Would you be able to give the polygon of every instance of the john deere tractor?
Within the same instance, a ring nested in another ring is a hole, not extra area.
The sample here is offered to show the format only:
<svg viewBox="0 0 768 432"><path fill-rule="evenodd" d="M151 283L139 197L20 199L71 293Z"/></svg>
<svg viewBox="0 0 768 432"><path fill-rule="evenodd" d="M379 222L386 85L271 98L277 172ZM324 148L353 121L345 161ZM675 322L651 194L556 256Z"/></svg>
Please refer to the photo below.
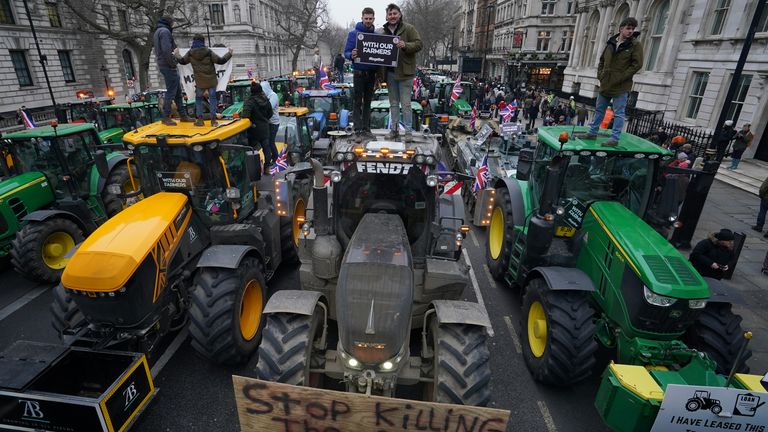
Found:
<svg viewBox="0 0 768 432"><path fill-rule="evenodd" d="M370 124L373 129L388 129L390 126L390 104L387 98L384 100L371 101L371 120ZM423 107L417 101L411 101L412 116L412 122L415 130L418 130L423 122ZM402 111L401 113L401 117L400 121L402 121Z"/></svg>
<svg viewBox="0 0 768 432"><path fill-rule="evenodd" d="M234 118L236 113L238 114L242 112L244 102L249 98L251 94L250 90L251 80L240 80L231 82L227 86L227 92L228 94L226 104L227 105L222 112L222 116L225 118Z"/></svg>
<svg viewBox="0 0 768 432"><path fill-rule="evenodd" d="M744 361L751 353L748 349L739 355L743 343L740 317L731 312L732 296L718 280L702 278L683 256L643 220L655 193L661 164L672 156L668 151L639 138L624 133L616 148L601 145L607 136L591 139L569 136L572 127L540 128L537 149L521 149L515 178L499 178L483 199L490 223L487 240L487 263L494 277L522 289L523 318L522 337L525 363L535 379L548 384L565 387L588 377L595 366L598 345L614 353L617 362L605 369L596 404L606 423L615 430L650 430L667 385L725 386L725 373L748 371ZM750 390L760 379L737 373L732 385Z"/></svg>
<svg viewBox="0 0 768 432"><path fill-rule="evenodd" d="M262 312L267 296L267 281L283 261L292 259L297 253L299 222L304 216L304 186L309 186L310 168L300 163L274 177L261 176L260 155L247 145L246 131L251 124L247 119L221 122L218 127L167 126L156 123L125 134L124 141L131 150L139 173L143 200L125 210L92 233L74 252L57 288L52 309L54 326L62 336L93 347L107 347L147 353L151 360L163 335L181 328L188 322L192 346L204 356L218 363L234 363L247 359L257 346L263 325ZM276 190L275 181L284 186Z"/></svg>
<svg viewBox="0 0 768 432"><path fill-rule="evenodd" d="M99 135L103 143L122 143L122 137L126 132L151 123L160 119L161 115L157 105L143 102L128 102L130 103L101 106L99 110L99 125L101 129Z"/></svg>
<svg viewBox="0 0 768 432"><path fill-rule="evenodd" d="M0 257L10 253L12 264L16 270L30 279L48 282L57 282L68 260L67 252L109 217L121 211L130 202L117 196L135 189L126 161L128 157L118 152L105 153L94 125L90 123L57 125L50 125L5 135L0 145L5 156L1 162L10 176L0 183Z"/></svg>
<svg viewBox="0 0 768 432"><path fill-rule="evenodd" d="M451 105L451 95L455 81L444 81L436 83L434 92L431 94L429 102L432 108L432 111L438 114L448 114L452 116L456 116L468 118L471 114L472 110L471 102L475 99L474 91L472 83L464 81L460 82L462 91L457 100Z"/></svg>
<svg viewBox="0 0 768 432"><path fill-rule="evenodd" d="M359 143L347 136L336 139L331 148L328 185L317 170L313 191L314 210L302 227L300 242L300 290L284 290L274 294L267 304L264 337L258 351L258 378L302 386L320 386L323 375L344 383L348 392L394 396L399 386L423 383L425 400L483 406L490 401L490 371L486 329L490 324L486 311L480 305L459 300L468 284L468 268L460 258L462 241L469 227L463 225L463 205L460 196L437 195L439 161L443 157L439 142L429 134L415 134L413 143L383 141L383 131L377 131L378 139Z"/></svg>

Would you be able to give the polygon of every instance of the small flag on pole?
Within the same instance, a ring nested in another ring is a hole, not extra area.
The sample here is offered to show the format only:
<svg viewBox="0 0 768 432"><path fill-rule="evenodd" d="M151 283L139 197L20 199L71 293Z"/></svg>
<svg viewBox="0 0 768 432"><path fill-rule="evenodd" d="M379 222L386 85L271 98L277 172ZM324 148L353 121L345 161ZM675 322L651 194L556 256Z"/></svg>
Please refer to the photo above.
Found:
<svg viewBox="0 0 768 432"><path fill-rule="evenodd" d="M452 106L462 93L463 89L461 85L461 77L459 74L459 76L453 86L453 87L450 98L450 106L451 104Z"/></svg>
<svg viewBox="0 0 768 432"><path fill-rule="evenodd" d="M489 176L488 167L487 155L485 155L480 166L477 171L474 184L472 189L475 194L480 190L485 188Z"/></svg>
<svg viewBox="0 0 768 432"><path fill-rule="evenodd" d="M288 166L287 161L287 155L286 151L287 147L284 147L279 153L274 165L270 170L270 174L273 175L283 171L287 170Z"/></svg>
<svg viewBox="0 0 768 432"><path fill-rule="evenodd" d="M20 113L24 123L26 129L29 129L36 128L36 125L31 115L30 115L25 111L20 109Z"/></svg>
<svg viewBox="0 0 768 432"><path fill-rule="evenodd" d="M321 66L319 72L320 76L319 81L320 87L325 90L334 90L335 88L336 87L331 84L325 69L325 68L321 63Z"/></svg>
<svg viewBox="0 0 768 432"><path fill-rule="evenodd" d="M513 109L512 105L507 105L499 111L499 113L502 117L505 123L510 121L513 115L513 113L514 109Z"/></svg>
<svg viewBox="0 0 768 432"><path fill-rule="evenodd" d="M413 90L414 98L418 100L421 96L421 81L420 77L416 77L413 82Z"/></svg>
<svg viewBox="0 0 768 432"><path fill-rule="evenodd" d="M470 118L469 125L470 130L475 130L476 124L477 112L478 104L476 99L472 110Z"/></svg>

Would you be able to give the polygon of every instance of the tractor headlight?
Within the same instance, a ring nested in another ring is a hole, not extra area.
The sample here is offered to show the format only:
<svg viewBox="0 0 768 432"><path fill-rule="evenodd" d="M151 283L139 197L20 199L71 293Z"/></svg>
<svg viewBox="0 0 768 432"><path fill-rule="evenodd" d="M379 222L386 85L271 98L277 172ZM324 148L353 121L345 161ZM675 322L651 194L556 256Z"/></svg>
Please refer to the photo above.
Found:
<svg viewBox="0 0 768 432"><path fill-rule="evenodd" d="M393 369L394 368L394 364L390 361L387 361L383 363L382 362L381 369L384 370L388 371Z"/></svg>
<svg viewBox="0 0 768 432"><path fill-rule="evenodd" d="M201 152L203 149L203 145L199 144L196 144L192 147L195 152Z"/></svg>
<svg viewBox="0 0 768 432"><path fill-rule="evenodd" d="M353 161L355 158L355 153L351 152L349 152L345 154L345 159L348 161Z"/></svg>
<svg viewBox="0 0 768 432"><path fill-rule="evenodd" d="M657 306L664 307L668 307L674 304L678 299L659 295L653 292L644 285L644 296L646 301L650 304Z"/></svg>
<svg viewBox="0 0 768 432"><path fill-rule="evenodd" d="M349 366L354 368L359 366L359 363L355 358L351 357L348 360L347 358L347 363Z"/></svg>
<svg viewBox="0 0 768 432"><path fill-rule="evenodd" d="M433 156L427 156L425 159L426 163L430 165L434 165L436 161L435 157Z"/></svg>
<svg viewBox="0 0 768 432"><path fill-rule="evenodd" d="M108 192L109 193L113 195L118 195L122 193L122 187L118 184L108 184L106 188Z"/></svg>
<svg viewBox="0 0 768 432"><path fill-rule="evenodd" d="M433 187L437 186L438 182L438 180L436 176L434 175L429 175L428 177L427 175L426 182L427 186L432 187Z"/></svg>
<svg viewBox="0 0 768 432"><path fill-rule="evenodd" d="M397 369L404 358L408 358L407 357L408 350L404 349L399 354L392 358L378 365L379 371L386 372L391 372Z"/></svg>
<svg viewBox="0 0 768 432"><path fill-rule="evenodd" d="M231 200L239 200L241 195L239 189L235 187L230 187L226 189L226 197Z"/></svg>
<svg viewBox="0 0 768 432"><path fill-rule="evenodd" d="M219 141L213 141L209 143L208 142L207 147L212 150L217 148L219 143L217 142Z"/></svg>
<svg viewBox="0 0 768 432"><path fill-rule="evenodd" d="M422 155L420 154L415 156L414 160L416 164L423 164L425 160L425 157Z"/></svg>
<svg viewBox="0 0 768 432"><path fill-rule="evenodd" d="M330 175L331 180L333 183L337 183L341 181L342 176L341 172L337 171L332 171Z"/></svg>
<svg viewBox="0 0 768 432"><path fill-rule="evenodd" d="M126 146L128 150L133 151L135 149L135 145L133 144L127 144Z"/></svg>
<svg viewBox="0 0 768 432"><path fill-rule="evenodd" d="M673 215L674 216L669 216L668 220L670 223L674 223L677 219L677 216Z"/></svg>
<svg viewBox="0 0 768 432"><path fill-rule="evenodd" d="M359 361L352 356L340 349L338 352L344 366L355 369L360 369L361 365Z"/></svg>
<svg viewBox="0 0 768 432"><path fill-rule="evenodd" d="M334 160L338 162L339 162L344 160L345 154L341 152L337 152L334 157Z"/></svg>
<svg viewBox="0 0 768 432"><path fill-rule="evenodd" d="M697 300L689 300L689 308L694 309L701 309L705 308L707 304L707 300L703 299L699 299Z"/></svg>

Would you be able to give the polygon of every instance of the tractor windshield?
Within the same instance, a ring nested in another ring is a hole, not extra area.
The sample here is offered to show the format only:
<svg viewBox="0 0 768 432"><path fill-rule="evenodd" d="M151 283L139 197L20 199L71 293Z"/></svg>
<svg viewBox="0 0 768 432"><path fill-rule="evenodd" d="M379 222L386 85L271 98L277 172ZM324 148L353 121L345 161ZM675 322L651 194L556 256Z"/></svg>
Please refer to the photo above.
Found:
<svg viewBox="0 0 768 432"><path fill-rule="evenodd" d="M276 142L284 142L288 148L288 152L297 153L304 153L310 149L311 145L311 138L309 130L306 123L303 118L298 120L296 116L280 116L280 122L278 131L276 137Z"/></svg>
<svg viewBox="0 0 768 432"><path fill-rule="evenodd" d="M472 88L471 84L467 83L461 83L462 91L459 96L459 100L460 99L467 101L472 101ZM454 84L450 83L443 86L443 96L446 100L450 100Z"/></svg>
<svg viewBox="0 0 768 432"><path fill-rule="evenodd" d="M123 109L111 109L109 110L103 110L103 125L104 129L119 128L126 130L130 130L134 127L134 123L130 111Z"/></svg>
<svg viewBox="0 0 768 432"><path fill-rule="evenodd" d="M69 106L71 122L76 123L91 122L96 121L97 116L97 112L94 108L92 103L80 103L76 104L73 104Z"/></svg>
<svg viewBox="0 0 768 432"><path fill-rule="evenodd" d="M372 129L382 129L387 128L388 122L389 110L372 110L370 114L370 124Z"/></svg>
<svg viewBox="0 0 768 432"><path fill-rule="evenodd" d="M314 86L314 77L304 76L300 76L296 78L295 83L296 87L301 87L307 89L313 88Z"/></svg>
<svg viewBox="0 0 768 432"><path fill-rule="evenodd" d="M230 89L231 94L232 102L233 103L243 102L250 97L250 85L245 86L232 86Z"/></svg>
<svg viewBox="0 0 768 432"><path fill-rule="evenodd" d="M335 106L333 98L329 96L325 97L307 97L304 101L304 105L308 108L310 112L322 112L327 115L332 112L335 112Z"/></svg>

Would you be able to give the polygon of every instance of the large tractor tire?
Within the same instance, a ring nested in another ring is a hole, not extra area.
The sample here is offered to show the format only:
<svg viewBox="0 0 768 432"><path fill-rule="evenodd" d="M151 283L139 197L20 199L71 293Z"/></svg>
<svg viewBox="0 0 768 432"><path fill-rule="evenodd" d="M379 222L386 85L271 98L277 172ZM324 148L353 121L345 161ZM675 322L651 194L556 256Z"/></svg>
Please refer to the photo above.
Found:
<svg viewBox="0 0 768 432"><path fill-rule="evenodd" d="M264 322L262 315L267 293L263 265L259 259L252 257L245 257L236 269L222 268L206 268L200 269L191 293L191 303L189 315L190 322L189 331L193 348L206 357L219 364L233 364L240 363L248 359L258 346Z"/></svg>
<svg viewBox="0 0 768 432"><path fill-rule="evenodd" d="M491 393L489 384L491 377L490 365L489 360L490 356L487 344L487 336L484 328L478 326L462 324L448 324L438 325L436 318L431 325L432 346L434 351L433 368L433 382L426 384L425 393L426 399L434 402L478 406L487 406L490 401Z"/></svg>
<svg viewBox="0 0 768 432"><path fill-rule="evenodd" d="M492 277L499 281L503 280L505 274L508 269L511 255L513 250L515 238L511 198L509 192L506 188L498 188L496 194L496 198L493 209L491 213L491 220L487 230L488 234L486 244L486 261Z"/></svg>
<svg viewBox="0 0 768 432"><path fill-rule="evenodd" d="M52 283L58 282L69 259L66 255L72 247L83 241L83 232L74 222L63 218L55 217L41 222L31 221L24 226L17 234L12 243L11 262L16 271L33 280Z"/></svg>
<svg viewBox="0 0 768 432"><path fill-rule="evenodd" d="M589 295L585 292L548 290L544 279L538 278L530 282L523 300L524 322L522 326L523 355L528 368L535 380L552 385L568 386L586 378L590 375L596 361L595 354L598 346L594 337L595 331L594 317L595 313L589 301Z"/></svg>
<svg viewBox="0 0 768 432"><path fill-rule="evenodd" d="M318 386L321 376L310 373L311 368L321 367L321 357L315 354L315 344L321 336L323 316L321 308L317 306L312 316L286 313L277 313L268 315L262 342L258 351L257 378L265 380L302 386Z"/></svg>
<svg viewBox="0 0 768 432"><path fill-rule="evenodd" d="M683 337L683 341L690 347L706 353L717 363L717 373L728 374L735 364L740 347L745 342L741 325L742 317L732 312L731 304L723 303L711 303L706 306L695 323L689 328ZM746 360L752 355L752 351L747 348L736 371L740 373L749 373L749 368L746 364Z"/></svg>
<svg viewBox="0 0 768 432"><path fill-rule="evenodd" d="M52 325L60 338L65 331L74 328L86 318L84 316L77 305L61 284L59 284L53 290L53 294L54 298L51 304L50 309L52 317Z"/></svg>
<svg viewBox="0 0 768 432"><path fill-rule="evenodd" d="M126 163L122 162L113 168L106 182L107 185L114 184L121 185L123 194L134 192L140 187L138 170L134 164L131 165L131 173L129 173L129 169ZM114 216L128 206L124 199L122 199L116 195L108 192L106 186L102 194L102 199L104 203L106 212L109 217ZM131 181L131 175L133 178L133 184ZM136 188L132 187L135 183Z"/></svg>
<svg viewBox="0 0 768 432"><path fill-rule="evenodd" d="M294 205L292 217L281 217L280 222L280 235L282 262L288 264L293 264L299 261L298 247L303 223L301 218L305 218L306 210L306 202L299 192L298 188L294 187L292 191Z"/></svg>

